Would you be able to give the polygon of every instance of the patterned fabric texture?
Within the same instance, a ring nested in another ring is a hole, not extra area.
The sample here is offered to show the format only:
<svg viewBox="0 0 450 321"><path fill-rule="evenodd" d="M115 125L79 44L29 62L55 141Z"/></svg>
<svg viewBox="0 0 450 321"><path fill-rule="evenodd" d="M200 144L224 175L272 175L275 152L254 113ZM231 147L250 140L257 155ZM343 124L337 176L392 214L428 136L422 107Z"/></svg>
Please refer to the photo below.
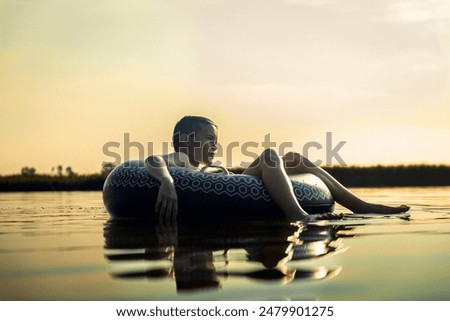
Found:
<svg viewBox="0 0 450 321"><path fill-rule="evenodd" d="M216 195L221 198L227 197L232 198L250 199L256 201L263 200L269 202L272 200L263 183L259 178L246 175L233 175L229 176L220 174L209 174L176 168L170 168L169 171L173 178L176 187L178 191L189 191L197 193L212 194ZM142 161L131 161L120 165L114 169L105 182L104 189L115 188L125 189L128 188L132 189L153 190L159 188L159 182L149 176ZM294 192L298 200L302 203L312 201L330 202L331 196L329 191L324 184L316 177L310 174L300 174L292 178Z"/></svg>

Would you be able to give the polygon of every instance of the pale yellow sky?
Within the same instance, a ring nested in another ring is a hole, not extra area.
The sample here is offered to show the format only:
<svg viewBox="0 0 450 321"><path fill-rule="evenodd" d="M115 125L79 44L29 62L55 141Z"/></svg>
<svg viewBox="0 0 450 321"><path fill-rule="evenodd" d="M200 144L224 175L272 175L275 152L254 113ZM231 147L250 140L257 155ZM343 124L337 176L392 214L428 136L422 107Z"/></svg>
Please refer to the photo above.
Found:
<svg viewBox="0 0 450 321"><path fill-rule="evenodd" d="M174 123L186 113L208 116L219 124L221 145L227 147L231 142L262 142L267 133L278 146L286 140L299 152L310 141L319 143L325 148L308 154L313 160L326 160L326 132L332 132L333 148L341 141L347 141L338 152L347 165L438 163L450 164L450 3L445 0L345 0L175 1L122 1L116 0L94 1L50 1L0 0L0 174L17 173L24 166L34 166L40 173L49 172L54 165L71 166L76 173L99 172L101 162L114 160L103 152L107 142L119 142L121 147L109 149L124 158L124 133L143 145L153 141L154 152L161 152L162 143L169 140ZM251 160L236 147L232 159L223 157L221 161L236 164ZM136 149L132 149L131 158L138 157ZM252 152L263 151L260 143Z"/></svg>

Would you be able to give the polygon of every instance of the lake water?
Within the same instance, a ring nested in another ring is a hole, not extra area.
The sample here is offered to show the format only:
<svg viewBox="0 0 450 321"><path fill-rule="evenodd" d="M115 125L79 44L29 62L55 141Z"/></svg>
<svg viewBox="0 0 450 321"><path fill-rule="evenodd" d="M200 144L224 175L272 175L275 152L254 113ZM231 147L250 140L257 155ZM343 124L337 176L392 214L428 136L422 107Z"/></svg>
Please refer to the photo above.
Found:
<svg viewBox="0 0 450 321"><path fill-rule="evenodd" d="M117 223L108 221L109 217L103 205L101 192L50 192L0 193L0 300L341 300L450 300L450 187L419 188L352 189L355 193L368 201L395 205L406 204L411 206L409 220L402 217L349 217L344 220L306 226L295 226L283 223L258 223L213 227L155 228L139 222ZM337 211L347 212L337 206Z"/></svg>

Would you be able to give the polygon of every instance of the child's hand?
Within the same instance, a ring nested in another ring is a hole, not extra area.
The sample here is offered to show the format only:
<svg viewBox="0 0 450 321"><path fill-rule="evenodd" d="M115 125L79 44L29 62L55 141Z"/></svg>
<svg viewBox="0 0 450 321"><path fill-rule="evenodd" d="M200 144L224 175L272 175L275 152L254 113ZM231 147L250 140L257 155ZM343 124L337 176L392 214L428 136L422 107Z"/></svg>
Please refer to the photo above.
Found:
<svg viewBox="0 0 450 321"><path fill-rule="evenodd" d="M176 190L173 181L169 180L164 180L161 184L159 190L158 197L155 208L155 212L159 214L159 225L167 225L176 224L178 211L178 200Z"/></svg>

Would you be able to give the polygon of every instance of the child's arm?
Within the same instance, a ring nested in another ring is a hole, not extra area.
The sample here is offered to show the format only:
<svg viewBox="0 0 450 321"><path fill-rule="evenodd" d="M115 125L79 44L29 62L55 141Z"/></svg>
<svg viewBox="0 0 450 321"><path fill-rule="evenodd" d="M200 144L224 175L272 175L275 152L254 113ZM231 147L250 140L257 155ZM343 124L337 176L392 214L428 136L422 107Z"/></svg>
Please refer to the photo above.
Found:
<svg viewBox="0 0 450 321"><path fill-rule="evenodd" d="M161 156L150 156L145 161L145 166L149 175L161 183L155 208L155 212L159 214L159 224L176 223L176 221L178 210L178 202L177 195L173 179L170 174L165 159Z"/></svg>

